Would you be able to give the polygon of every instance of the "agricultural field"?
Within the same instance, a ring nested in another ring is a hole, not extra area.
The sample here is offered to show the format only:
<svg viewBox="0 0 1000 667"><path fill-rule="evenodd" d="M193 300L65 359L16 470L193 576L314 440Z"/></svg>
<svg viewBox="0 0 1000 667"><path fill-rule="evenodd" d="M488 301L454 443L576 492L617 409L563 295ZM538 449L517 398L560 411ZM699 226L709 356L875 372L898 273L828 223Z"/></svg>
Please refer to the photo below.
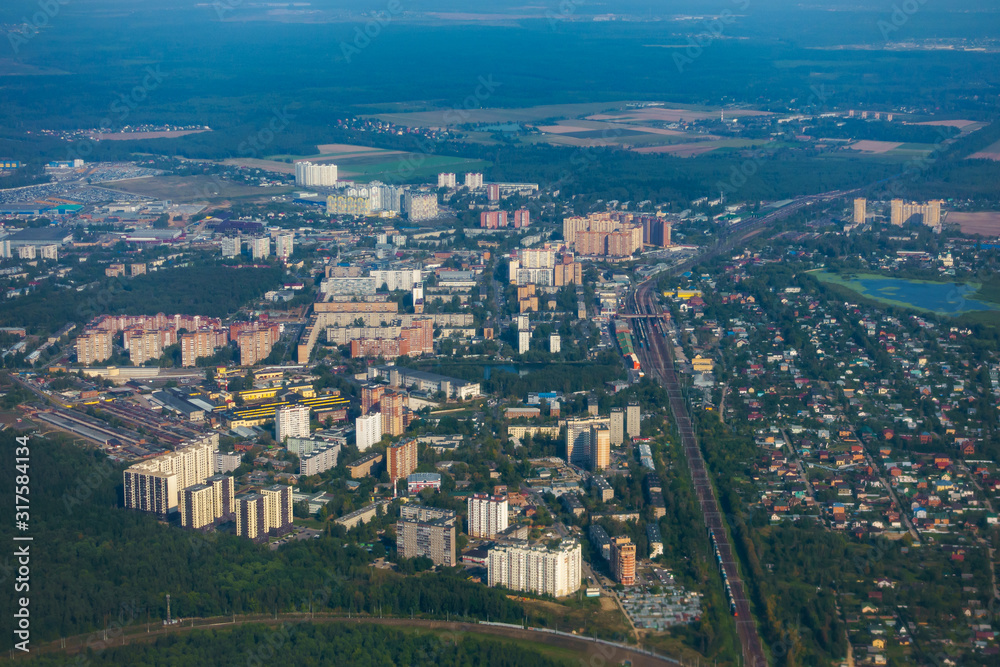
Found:
<svg viewBox="0 0 1000 667"><path fill-rule="evenodd" d="M466 110L461 106L422 111L378 114L374 116L381 120L409 127L420 127L443 128L467 124L498 123L529 123L548 119L567 118L575 118L606 111L613 111L625 108L627 102L602 102L567 104L556 104L515 108L475 108Z"/></svg>
<svg viewBox="0 0 1000 667"><path fill-rule="evenodd" d="M968 159L983 159L996 161L1000 161L1000 141L999 141L992 144L983 150L975 153L969 156Z"/></svg>
<svg viewBox="0 0 1000 667"><path fill-rule="evenodd" d="M967 212L954 211L947 213L947 224L957 225L963 234L993 237L1000 236L1000 212L993 211Z"/></svg>
<svg viewBox="0 0 1000 667"><path fill-rule="evenodd" d="M265 169L279 173L294 174L294 161L307 160L315 163L334 164L338 166L339 179L366 182L374 180L391 183L406 181L418 177L433 180L433 176L442 171L460 172L467 171L480 171L490 166L489 161L452 156L431 155L348 144L327 144L317 146L317 153L309 155L274 155L263 159L241 158L225 160L223 164Z"/></svg>

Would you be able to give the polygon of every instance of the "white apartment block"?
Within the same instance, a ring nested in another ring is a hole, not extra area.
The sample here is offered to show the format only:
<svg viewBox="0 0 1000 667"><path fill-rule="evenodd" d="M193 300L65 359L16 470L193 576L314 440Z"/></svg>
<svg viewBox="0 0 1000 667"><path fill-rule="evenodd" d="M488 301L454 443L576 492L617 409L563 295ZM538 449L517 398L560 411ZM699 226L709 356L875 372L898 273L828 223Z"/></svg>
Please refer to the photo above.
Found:
<svg viewBox="0 0 1000 667"><path fill-rule="evenodd" d="M553 250L533 249L520 249L518 252L518 259L522 268L553 268L555 265L555 254Z"/></svg>
<svg viewBox="0 0 1000 667"><path fill-rule="evenodd" d="M439 173L437 183L439 188L448 188L452 189L456 188L457 181L455 173Z"/></svg>
<svg viewBox="0 0 1000 667"><path fill-rule="evenodd" d="M382 417L381 413L373 413L366 416L357 417L355 421L356 443L357 447L360 452L364 452L373 445L381 440L383 433Z"/></svg>
<svg viewBox="0 0 1000 667"><path fill-rule="evenodd" d="M283 260L288 258L293 254L294 244L294 235L290 233L282 233L275 236L275 253L278 258Z"/></svg>
<svg viewBox="0 0 1000 667"><path fill-rule="evenodd" d="M257 237L250 240L253 259L266 259L270 254L270 238L265 236L266 237Z"/></svg>
<svg viewBox="0 0 1000 667"><path fill-rule="evenodd" d="M238 235L234 237L223 237L221 240L221 253L224 258L229 258L239 256L242 248L242 238Z"/></svg>
<svg viewBox="0 0 1000 667"><path fill-rule="evenodd" d="M564 597L572 594L580 588L582 575L581 544L576 540L565 540L553 549L542 545L501 545L490 550L487 563L489 586L502 586L508 589Z"/></svg>
<svg viewBox="0 0 1000 667"><path fill-rule="evenodd" d="M631 438L639 437L641 434L641 409L639 403L629 403L626 409L626 433Z"/></svg>
<svg viewBox="0 0 1000 667"><path fill-rule="evenodd" d="M494 537L508 528L508 498L492 496L485 494L474 494L468 501L468 533L471 537L490 538Z"/></svg>
<svg viewBox="0 0 1000 667"><path fill-rule="evenodd" d="M235 470L241 465L243 455L238 452L226 453L228 452L216 452L215 457L215 472L220 473L231 472Z"/></svg>
<svg viewBox="0 0 1000 667"><path fill-rule="evenodd" d="M275 438L280 443L284 442L286 438L308 438L310 434L310 410L308 406L302 405L280 407L276 409L275 420Z"/></svg>
<svg viewBox="0 0 1000 667"><path fill-rule="evenodd" d="M313 450L313 451L300 457L300 467L299 474L305 476L316 475L336 467L339 457L340 445L326 445Z"/></svg>
<svg viewBox="0 0 1000 667"><path fill-rule="evenodd" d="M422 277L421 270L417 269L408 269L404 270L374 270L370 271L369 277L374 279L376 289L380 289L384 283L390 291L411 291L415 283L422 282Z"/></svg>
<svg viewBox="0 0 1000 667"><path fill-rule="evenodd" d="M332 164L314 164L308 161L295 163L295 175L296 185L309 187L316 186L320 186L331 187L337 185L338 175L337 166Z"/></svg>
<svg viewBox="0 0 1000 667"><path fill-rule="evenodd" d="M483 188L483 173L468 172L464 174L464 186L470 189Z"/></svg>
<svg viewBox="0 0 1000 667"><path fill-rule="evenodd" d="M523 330L518 332L518 353L522 354L526 353L529 349L530 345L531 333Z"/></svg>

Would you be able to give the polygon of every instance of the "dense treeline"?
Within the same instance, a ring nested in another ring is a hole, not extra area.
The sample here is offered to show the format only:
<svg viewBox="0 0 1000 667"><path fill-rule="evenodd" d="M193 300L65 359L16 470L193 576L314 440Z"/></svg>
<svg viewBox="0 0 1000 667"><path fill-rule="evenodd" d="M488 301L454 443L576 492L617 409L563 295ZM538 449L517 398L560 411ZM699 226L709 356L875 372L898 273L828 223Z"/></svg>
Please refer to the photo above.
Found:
<svg viewBox="0 0 1000 667"><path fill-rule="evenodd" d="M808 128L808 133L819 138L844 138L858 140L869 140L893 142L933 144L959 134L958 128L943 126L929 126L905 124L898 122L871 121L856 119L823 119Z"/></svg>
<svg viewBox="0 0 1000 667"><path fill-rule="evenodd" d="M82 656L85 664L95 667L130 665L136 667L190 667L267 664L276 659L289 665L418 665L449 666L486 665L498 667L545 667L570 664L542 655L532 647L458 631L438 634L371 625L321 624L301 623L270 627L259 624L245 625L229 631L193 631L186 634L162 638L151 644L145 643L87 651ZM42 656L30 663L39 667L81 664L79 656L59 656Z"/></svg>
<svg viewBox="0 0 1000 667"><path fill-rule="evenodd" d="M33 642L77 634L101 626L107 613L114 616L123 605L148 610L153 620L165 617L165 594L171 594L172 613L180 617L195 617L309 609L359 613L456 615L516 622L524 617L521 608L498 591L467 581L461 572L406 577L369 567L374 556L337 534L289 544L274 552L231 535L194 533L160 523L152 516L121 509L121 468L108 464L103 455L84 452L75 446L31 436L31 534L34 538L30 592ZM1 483L9 489L14 487L14 433L0 433ZM12 617L8 614L3 622L5 637L12 638ZM9 542L13 529L10 521L0 528L0 535Z"/></svg>
<svg viewBox="0 0 1000 667"><path fill-rule="evenodd" d="M227 316L280 284L282 273L279 267L260 269L239 269L221 266L203 265L186 267L181 274L169 268L130 279L113 278L101 280L99 285L81 292L53 286L49 282L26 296L0 303L0 323L4 326L24 326L32 334L51 333L68 322L83 324L99 314L115 314L153 315L161 312L222 317Z"/></svg>

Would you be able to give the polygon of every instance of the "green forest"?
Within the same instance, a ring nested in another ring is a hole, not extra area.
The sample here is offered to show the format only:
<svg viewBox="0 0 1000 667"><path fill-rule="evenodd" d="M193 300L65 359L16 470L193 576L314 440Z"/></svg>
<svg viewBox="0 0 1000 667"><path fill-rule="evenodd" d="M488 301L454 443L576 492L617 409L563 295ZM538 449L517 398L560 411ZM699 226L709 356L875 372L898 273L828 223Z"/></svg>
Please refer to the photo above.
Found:
<svg viewBox="0 0 1000 667"><path fill-rule="evenodd" d="M123 604L148 610L153 619L166 618L165 595L171 594L172 613L180 617L196 617L319 609L340 613L380 613L387 615L463 616L517 622L525 618L520 605L506 598L503 593L466 580L464 574L447 572L408 577L368 567L374 557L366 550L330 534L321 539L292 542L276 552L231 535L194 533L162 524L152 516L121 509L121 467L109 464L102 454L87 452L65 442L31 436L31 534L34 540L30 597L34 642L74 635L101 627L107 614L115 615ZM14 487L14 432L0 433L3 468L1 483L7 488ZM13 617L5 615L4 624L7 647L11 646ZM14 528L9 521L0 528L0 535L9 542Z"/></svg>
<svg viewBox="0 0 1000 667"><path fill-rule="evenodd" d="M144 643L87 651L79 656L41 656L27 663L39 667L80 664L80 657L91 667L117 667L121 665L136 667L190 667L269 664L273 662L306 667L349 664L353 667L404 665L454 666L487 665L497 667L553 667L569 665L569 661L550 658L530 644L484 637L457 630L439 634L372 625L296 623L270 627L259 624L244 625L229 631L197 630L181 635L162 638L153 643Z"/></svg>
<svg viewBox="0 0 1000 667"><path fill-rule="evenodd" d="M170 268L129 279L115 278L102 279L99 285L80 292L54 286L49 280L37 290L23 297L0 303L0 323L4 326L24 326L30 334L44 334L54 332L71 320L81 325L99 315L114 314L154 315L158 313L199 315L217 317L230 315L252 300L262 297L265 292L280 285L282 274L280 267L259 269L226 267L219 265L186 266L182 275Z"/></svg>

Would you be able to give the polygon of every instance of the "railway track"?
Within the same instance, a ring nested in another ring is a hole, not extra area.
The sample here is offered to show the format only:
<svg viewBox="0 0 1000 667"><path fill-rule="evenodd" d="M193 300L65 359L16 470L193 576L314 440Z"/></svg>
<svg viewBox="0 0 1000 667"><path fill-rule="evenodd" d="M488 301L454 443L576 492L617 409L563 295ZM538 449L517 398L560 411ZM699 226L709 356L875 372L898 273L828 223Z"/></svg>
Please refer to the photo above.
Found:
<svg viewBox="0 0 1000 667"><path fill-rule="evenodd" d="M655 275L637 287L629 304L636 338L645 343L637 350L641 365L650 376L658 380L668 393L671 412L675 420L706 528L714 535L720 568L731 595L731 609L734 614L744 664L751 667L766 667L767 659L762 640L755 624L745 586L738 571L738 562L728 535L724 515L709 476L675 369L672 350L665 336L652 329L650 321L663 321L663 313L653 289L658 279ZM769 224L788 216L813 203L849 196L860 190L831 192L799 199L761 218L752 219L730 228L725 238L707 251L671 268L670 273L678 274L689 270L702 261L732 249L740 242L759 232Z"/></svg>
<svg viewBox="0 0 1000 667"><path fill-rule="evenodd" d="M705 525L714 534L720 558L720 567L731 590L737 630L745 664L754 667L765 667L767 663L762 641L755 625L744 586L738 571L737 561L726 530L725 519L707 470L674 366L671 353L664 337L647 331L647 343L642 349L642 362L650 375L658 380L668 393L671 412L675 420ZM652 282L646 282L638 288L634 298L637 312L656 315L660 309L652 292ZM641 320L637 326L646 326Z"/></svg>

